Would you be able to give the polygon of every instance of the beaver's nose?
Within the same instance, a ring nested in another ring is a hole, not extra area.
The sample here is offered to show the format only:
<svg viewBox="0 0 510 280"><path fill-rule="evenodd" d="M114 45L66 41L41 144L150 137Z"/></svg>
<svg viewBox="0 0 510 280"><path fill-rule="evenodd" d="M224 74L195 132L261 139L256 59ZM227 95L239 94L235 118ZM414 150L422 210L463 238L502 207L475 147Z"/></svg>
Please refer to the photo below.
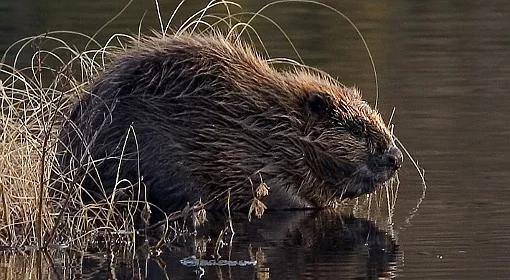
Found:
<svg viewBox="0 0 510 280"><path fill-rule="evenodd" d="M380 162L379 164L395 170L399 169L401 167L403 160L403 155L401 151L397 147L393 146L392 145L381 157Z"/></svg>
<svg viewBox="0 0 510 280"><path fill-rule="evenodd" d="M396 170L400 168L402 164L403 160L403 156L401 151L395 146L391 146L388 150L379 155L372 157L372 168L375 170Z"/></svg>

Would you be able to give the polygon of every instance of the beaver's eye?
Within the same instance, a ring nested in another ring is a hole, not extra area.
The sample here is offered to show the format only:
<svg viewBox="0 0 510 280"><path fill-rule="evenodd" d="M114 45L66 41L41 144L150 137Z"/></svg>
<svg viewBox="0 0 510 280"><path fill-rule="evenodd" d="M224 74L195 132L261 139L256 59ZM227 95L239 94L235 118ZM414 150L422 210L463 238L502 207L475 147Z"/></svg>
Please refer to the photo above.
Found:
<svg viewBox="0 0 510 280"><path fill-rule="evenodd" d="M366 130L365 124L361 122L355 122L350 126L350 130L353 135L359 137L363 136L365 134Z"/></svg>
<svg viewBox="0 0 510 280"><path fill-rule="evenodd" d="M329 112L329 107L328 103L326 99L323 95L317 93L313 93L308 96L305 107L310 116L314 117L315 118L322 118L326 116Z"/></svg>

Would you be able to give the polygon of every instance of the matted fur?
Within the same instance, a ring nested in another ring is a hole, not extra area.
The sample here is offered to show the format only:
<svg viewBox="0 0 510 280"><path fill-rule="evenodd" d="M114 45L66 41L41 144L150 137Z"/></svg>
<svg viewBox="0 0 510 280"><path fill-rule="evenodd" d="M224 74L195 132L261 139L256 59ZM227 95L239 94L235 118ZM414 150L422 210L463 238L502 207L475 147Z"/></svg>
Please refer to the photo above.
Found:
<svg viewBox="0 0 510 280"><path fill-rule="evenodd" d="M245 207L253 196L253 188L262 180L271 188L266 203L271 207L322 207L335 204L344 199L372 192L392 176L396 168L375 170L370 163L374 157L379 157L393 147L391 134L378 113L369 107L356 89L345 87L330 77L298 67L288 70L277 70L251 48L240 42L233 42L218 34L204 35L183 34L163 37L148 37L133 43L129 49L116 57L105 72L99 76L74 109L62 130L59 162L63 176L85 187L85 197L99 199L109 195L114 187L119 190L128 185L146 186L149 201L168 211L182 208L187 202L206 201L231 188L231 208ZM211 206L225 206L225 194Z"/></svg>

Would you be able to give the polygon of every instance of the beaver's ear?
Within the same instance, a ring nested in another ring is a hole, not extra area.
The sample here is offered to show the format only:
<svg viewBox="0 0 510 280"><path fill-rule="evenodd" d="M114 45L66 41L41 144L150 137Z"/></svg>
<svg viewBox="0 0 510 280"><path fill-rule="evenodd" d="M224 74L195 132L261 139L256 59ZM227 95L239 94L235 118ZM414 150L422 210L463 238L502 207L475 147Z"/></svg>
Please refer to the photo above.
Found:
<svg viewBox="0 0 510 280"><path fill-rule="evenodd" d="M325 117L329 114L330 110L330 107L328 101L325 96L319 93L311 93L307 98L306 102L305 103L305 108L308 114L312 117L316 119L320 119Z"/></svg>

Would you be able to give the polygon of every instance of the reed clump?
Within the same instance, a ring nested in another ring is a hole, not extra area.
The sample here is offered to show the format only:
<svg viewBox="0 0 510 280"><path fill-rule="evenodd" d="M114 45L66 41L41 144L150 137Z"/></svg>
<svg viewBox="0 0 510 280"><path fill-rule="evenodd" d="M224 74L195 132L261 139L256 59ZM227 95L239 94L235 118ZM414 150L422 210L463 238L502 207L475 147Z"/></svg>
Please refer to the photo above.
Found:
<svg viewBox="0 0 510 280"><path fill-rule="evenodd" d="M94 213L94 207L82 204L76 195L71 195L67 198L49 195L54 183L52 179L56 166L55 157L59 127L72 105L90 82L94 75L103 69L105 61L100 56L108 52L108 47L91 50L78 50L68 45L62 37L73 36L91 39L82 34L71 32L54 32L21 40L12 45L4 55L0 67L0 131L0 198L1 204L0 245L18 248L25 246L45 247L54 242L65 244L80 240L80 236L86 236L94 233L88 228L97 228L97 220L102 220L101 213L95 213L96 219L85 219L86 214ZM67 200L76 207L60 208L56 207L56 200ZM113 228L112 221L104 221L100 226ZM68 211L74 208L82 211ZM122 226L115 229L121 230Z"/></svg>

